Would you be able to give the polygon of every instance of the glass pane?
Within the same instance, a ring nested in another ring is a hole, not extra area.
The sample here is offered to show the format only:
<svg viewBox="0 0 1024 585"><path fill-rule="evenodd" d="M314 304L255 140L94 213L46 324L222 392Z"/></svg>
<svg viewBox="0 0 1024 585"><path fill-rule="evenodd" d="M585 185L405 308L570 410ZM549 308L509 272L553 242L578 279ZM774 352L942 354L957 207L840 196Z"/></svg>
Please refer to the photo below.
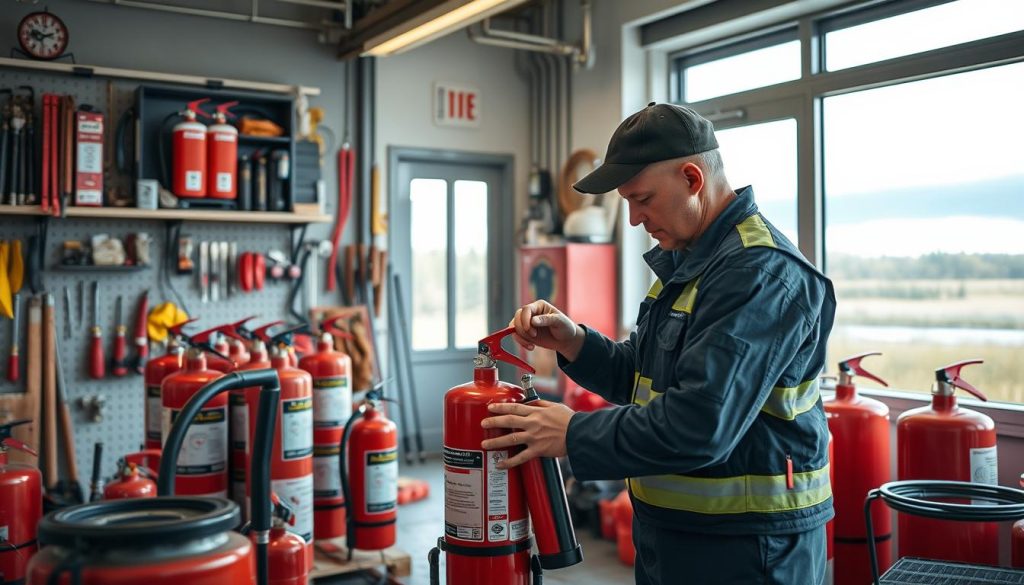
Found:
<svg viewBox="0 0 1024 585"><path fill-rule="evenodd" d="M826 69L833 71L995 36L1024 29L1024 3L1019 0L958 0L949 3L827 33L825 37L826 57Z"/></svg>
<svg viewBox="0 0 1024 585"><path fill-rule="evenodd" d="M684 71L684 101L690 103L792 80L798 79L801 73L800 46L798 41L791 41L780 44L701 64L686 67Z"/></svg>
<svg viewBox="0 0 1024 585"><path fill-rule="evenodd" d="M824 99L824 148L826 267L836 286L839 308L830 346L830 368L843 356L874 349L885 352L873 368L895 388L928 391L935 369L961 359L981 357L986 363L966 369L963 376L993 400L1024 402L1024 359L1024 224L1024 178L1019 137L1024 134L1024 64L1013 64ZM989 112L986 118L972 112Z"/></svg>
<svg viewBox="0 0 1024 585"><path fill-rule="evenodd" d="M797 243L797 126L795 118L716 131L727 178L734 189L749 185L753 185L756 202L762 214L789 238L793 243Z"/></svg>
<svg viewBox="0 0 1024 585"><path fill-rule="evenodd" d="M455 348L475 348L478 340L488 334L487 311L488 288L487 253L488 240L487 201L488 191L486 182L459 180L454 182L454 200L455 306Z"/></svg>
<svg viewBox="0 0 1024 585"><path fill-rule="evenodd" d="M447 182L439 179L412 179L410 187L411 209L411 248L412 280L410 288L412 301L412 350L446 349L448 334L447 299Z"/></svg>

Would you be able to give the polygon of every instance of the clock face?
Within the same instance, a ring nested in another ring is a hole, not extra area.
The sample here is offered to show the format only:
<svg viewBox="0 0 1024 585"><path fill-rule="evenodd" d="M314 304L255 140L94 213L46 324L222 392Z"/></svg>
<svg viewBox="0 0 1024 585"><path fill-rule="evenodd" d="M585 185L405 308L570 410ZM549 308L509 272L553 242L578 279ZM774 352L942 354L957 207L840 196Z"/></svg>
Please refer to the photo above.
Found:
<svg viewBox="0 0 1024 585"><path fill-rule="evenodd" d="M23 18L18 27L18 35L21 48L31 56L38 59L51 60L60 56L68 46L69 35L68 30L64 23L55 15L47 12L34 12Z"/></svg>

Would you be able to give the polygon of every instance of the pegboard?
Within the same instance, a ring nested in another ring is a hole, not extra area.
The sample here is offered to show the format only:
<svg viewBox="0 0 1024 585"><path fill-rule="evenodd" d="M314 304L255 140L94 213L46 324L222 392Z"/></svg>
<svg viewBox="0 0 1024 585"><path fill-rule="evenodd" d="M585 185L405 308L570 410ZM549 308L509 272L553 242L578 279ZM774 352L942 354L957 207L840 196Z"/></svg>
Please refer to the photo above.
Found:
<svg viewBox="0 0 1024 585"><path fill-rule="evenodd" d="M79 479L87 492L95 442L104 442L102 473L107 480L116 472L116 460L124 454L138 450L144 439L144 377L131 371L124 377L112 377L108 362L106 379L89 379L87 356L92 323L91 283L99 282L100 313L105 355L108 359L113 349L116 296L123 297L123 324L128 327L128 357L133 356L132 339L136 310L142 294L148 288L150 307L174 297L161 295L159 262L164 256L164 242L169 224L161 221L125 220L55 219L0 215L0 240L21 239L25 248L28 237L36 232L38 222L46 222L48 233L44 258L43 287L55 297L56 332L74 430ZM89 78L16 70L0 69L0 87L31 85L35 89L37 125L43 92L75 95L76 105L90 104L105 114L107 134L105 186L116 174L110 147L114 128L120 114L133 105L137 82ZM196 332L207 327L257 314L256 324L278 319L288 320L287 301L291 281L273 282L268 279L264 290L244 294L238 289L232 297L202 304L196 275L177 276L169 265L171 283L189 309L191 317L202 318L190 331ZM128 233L148 232L151 239L151 267L135 273L58 271L63 240L85 241L100 233L123 239ZM236 241L239 254L245 250L266 253L273 248L290 254L292 232L285 225L185 222L180 232L194 241L193 262L198 270L199 241ZM103 420L93 423L76 404L80 398L103 396ZM25 373L27 317L29 291L27 274L21 300L22 326L20 333L21 369ZM0 351L5 359L11 343L11 326L9 320L0 321ZM24 377L15 385L0 376L0 393L24 392ZM70 336L65 331L64 286L71 292L71 321ZM78 282L84 283L84 307L78 307ZM108 101L108 87L112 89L112 99Z"/></svg>

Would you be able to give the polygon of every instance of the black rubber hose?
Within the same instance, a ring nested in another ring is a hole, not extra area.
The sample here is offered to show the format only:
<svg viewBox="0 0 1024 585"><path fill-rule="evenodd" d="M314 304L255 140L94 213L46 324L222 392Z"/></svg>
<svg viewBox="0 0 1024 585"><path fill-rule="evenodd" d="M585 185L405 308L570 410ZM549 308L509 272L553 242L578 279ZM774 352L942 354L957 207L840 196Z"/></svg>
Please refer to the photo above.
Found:
<svg viewBox="0 0 1024 585"><path fill-rule="evenodd" d="M355 421L362 417L363 412L361 408L351 415L345 426L339 446L339 470L346 511L346 545L349 559L351 559L353 550L358 546L355 534L354 508L351 496L351 489L347 469L347 444Z"/></svg>
<svg viewBox="0 0 1024 585"><path fill-rule="evenodd" d="M1013 521L1024 517L1024 491L1003 486L952 481L926 480L906 480L886 483L879 488L869 491L864 507L868 543L875 543L871 510L872 503L880 497L891 509L913 515L942 520L988 522ZM874 584L879 585L879 573L876 546L868 546ZM935 501L935 498L979 499L989 501L989 505L960 504L949 502Z"/></svg>
<svg viewBox="0 0 1024 585"><path fill-rule="evenodd" d="M269 532L271 528L270 467L280 393L279 379L275 369L253 371L264 372L272 379L272 386L263 386L260 392L254 443L249 472L251 477L252 505L251 513L253 530L257 533L257 585L269 585Z"/></svg>
<svg viewBox="0 0 1024 585"><path fill-rule="evenodd" d="M439 547L434 547L428 552L429 580L430 585L439 585L440 580L439 575L439 563L440 551Z"/></svg>

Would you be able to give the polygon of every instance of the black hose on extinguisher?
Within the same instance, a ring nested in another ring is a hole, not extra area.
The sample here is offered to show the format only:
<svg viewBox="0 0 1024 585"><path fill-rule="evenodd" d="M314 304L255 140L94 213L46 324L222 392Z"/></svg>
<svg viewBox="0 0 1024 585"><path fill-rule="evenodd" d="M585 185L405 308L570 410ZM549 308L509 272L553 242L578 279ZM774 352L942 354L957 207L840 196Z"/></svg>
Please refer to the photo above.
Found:
<svg viewBox="0 0 1024 585"><path fill-rule="evenodd" d="M269 583L269 533L271 526L270 472L274 434L273 430L276 424L280 394L280 382L276 369L261 369L228 374L202 387L183 407L169 433L164 445L158 484L158 496L173 495L177 459L188 428L205 403L222 392L258 386L260 391L252 456L250 463L250 472L252 491L251 528L256 534L257 584L262 585Z"/></svg>
<svg viewBox="0 0 1024 585"><path fill-rule="evenodd" d="M925 480L906 480L890 482L868 492L864 507L867 536L866 542L875 542L871 506L876 499L882 499L888 506L896 511L929 518L944 520L983 522L1013 521L1024 517L1024 491L1003 486L953 481ZM876 550L874 546L869 546L873 583L878 585L880 580ZM937 501L936 498L976 499L988 501L990 505L976 505Z"/></svg>
<svg viewBox="0 0 1024 585"><path fill-rule="evenodd" d="M354 424L363 414L363 406L352 414L346 423L339 446L339 469L345 508L347 512L346 517L346 547L348 551L348 561L352 559L353 551L357 546L355 534L355 527L350 486L347 469L347 446Z"/></svg>

